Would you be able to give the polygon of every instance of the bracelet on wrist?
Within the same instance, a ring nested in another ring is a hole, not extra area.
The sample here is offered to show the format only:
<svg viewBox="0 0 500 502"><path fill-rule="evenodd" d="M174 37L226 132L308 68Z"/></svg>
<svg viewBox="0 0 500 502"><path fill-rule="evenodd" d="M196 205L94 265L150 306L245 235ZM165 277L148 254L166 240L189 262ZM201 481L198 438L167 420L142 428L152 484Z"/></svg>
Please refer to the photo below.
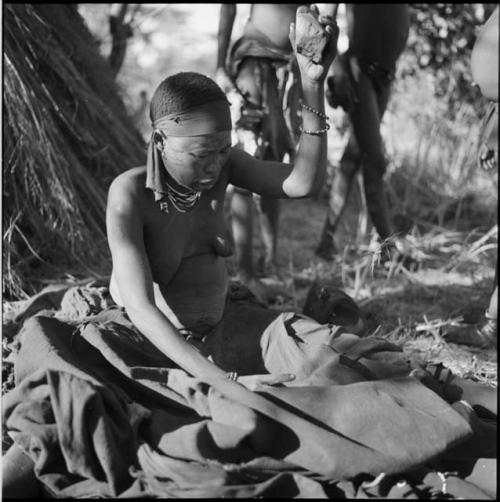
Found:
<svg viewBox="0 0 500 502"><path fill-rule="evenodd" d="M329 120L329 117L324 113L306 104L301 100L299 102L301 107L304 109L309 111L326 120Z"/></svg>
<svg viewBox="0 0 500 502"><path fill-rule="evenodd" d="M238 377L238 373L236 372L229 372L226 374L226 378L229 380L233 381L237 381Z"/></svg>
<svg viewBox="0 0 500 502"><path fill-rule="evenodd" d="M319 136L327 133L327 132L330 128L329 124L327 122L325 125L325 128L314 131L310 130L302 129L304 128L302 126L299 126L300 133L301 132L305 134Z"/></svg>

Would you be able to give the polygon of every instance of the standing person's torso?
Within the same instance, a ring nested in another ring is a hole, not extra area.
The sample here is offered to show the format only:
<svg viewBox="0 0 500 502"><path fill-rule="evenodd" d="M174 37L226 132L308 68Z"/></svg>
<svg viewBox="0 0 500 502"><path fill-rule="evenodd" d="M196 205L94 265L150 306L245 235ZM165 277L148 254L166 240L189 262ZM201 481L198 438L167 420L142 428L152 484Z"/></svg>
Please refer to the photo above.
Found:
<svg viewBox="0 0 500 502"><path fill-rule="evenodd" d="M369 62L374 63L389 71L393 69L398 58L405 48L409 33L410 17L408 4L347 4L347 26L349 42L349 49L359 58Z"/></svg>
<svg viewBox="0 0 500 502"><path fill-rule="evenodd" d="M483 96L491 100L498 102L499 72L499 7L497 6L495 10L488 19L481 29L472 51L471 56L471 68L473 80L479 85Z"/></svg>
<svg viewBox="0 0 500 502"><path fill-rule="evenodd" d="M244 35L259 37L259 34L263 34L278 48L289 52L293 51L289 40L289 27L291 22L295 22L296 11L299 6L305 4L270 4L261 3L252 5L249 18L244 29Z"/></svg>

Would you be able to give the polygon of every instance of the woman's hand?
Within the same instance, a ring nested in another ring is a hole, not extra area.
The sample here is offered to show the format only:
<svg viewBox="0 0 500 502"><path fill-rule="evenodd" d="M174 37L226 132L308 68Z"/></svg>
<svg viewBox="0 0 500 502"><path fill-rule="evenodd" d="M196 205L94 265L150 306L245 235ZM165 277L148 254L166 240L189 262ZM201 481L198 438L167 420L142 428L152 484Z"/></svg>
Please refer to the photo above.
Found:
<svg viewBox="0 0 500 502"><path fill-rule="evenodd" d="M339 31L337 24L330 16L319 16L318 8L313 4L309 10L317 19L326 32L328 38L325 46L323 50L321 60L317 63L313 61L311 57L306 56L297 52L296 37L296 27L295 23L290 23L290 31L289 38L296 57L301 74L303 84L307 82L315 84L319 84L323 83L330 67L337 53L337 42ZM302 6L298 8L298 12L303 12L299 10L308 8Z"/></svg>
<svg viewBox="0 0 500 502"><path fill-rule="evenodd" d="M252 391L261 390L265 390L266 387L275 385L291 381L295 379L295 375L283 373L284 374L271 374L253 375L239 376L236 381L244 386L248 389Z"/></svg>

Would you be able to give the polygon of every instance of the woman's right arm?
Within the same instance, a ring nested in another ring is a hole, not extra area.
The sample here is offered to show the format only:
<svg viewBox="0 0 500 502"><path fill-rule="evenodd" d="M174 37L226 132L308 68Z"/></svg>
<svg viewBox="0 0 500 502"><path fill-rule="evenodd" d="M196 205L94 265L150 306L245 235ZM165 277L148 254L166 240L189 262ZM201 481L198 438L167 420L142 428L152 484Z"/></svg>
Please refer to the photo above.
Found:
<svg viewBox="0 0 500 502"><path fill-rule="evenodd" d="M106 219L108 242L112 256L113 272L121 300L133 324L163 353L191 375L199 377L225 377L226 373L202 355L182 337L170 320L162 313L155 303L152 275L144 244L142 219L140 205L126 179L118 178L109 189Z"/></svg>

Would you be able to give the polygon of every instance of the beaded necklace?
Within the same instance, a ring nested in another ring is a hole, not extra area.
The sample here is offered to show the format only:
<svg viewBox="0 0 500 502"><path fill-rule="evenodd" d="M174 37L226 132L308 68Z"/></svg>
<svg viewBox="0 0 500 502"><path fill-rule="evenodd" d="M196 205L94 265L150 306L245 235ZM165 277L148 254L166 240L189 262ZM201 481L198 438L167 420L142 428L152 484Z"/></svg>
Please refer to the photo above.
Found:
<svg viewBox="0 0 500 502"><path fill-rule="evenodd" d="M201 191L195 191L184 185L177 183L173 177L168 172L165 167L164 184L165 191L161 191L163 198L166 196L168 200L159 200L160 208L163 211L169 213L169 202L178 212L185 213L191 211L195 207L201 196Z"/></svg>

